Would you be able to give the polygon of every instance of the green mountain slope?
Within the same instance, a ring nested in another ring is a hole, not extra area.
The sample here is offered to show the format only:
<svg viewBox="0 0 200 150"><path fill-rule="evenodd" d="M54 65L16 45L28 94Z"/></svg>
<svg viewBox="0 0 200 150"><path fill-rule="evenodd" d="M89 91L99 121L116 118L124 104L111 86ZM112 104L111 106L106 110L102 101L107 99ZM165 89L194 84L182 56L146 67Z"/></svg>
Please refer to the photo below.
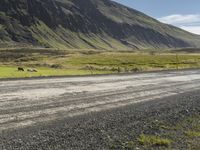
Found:
<svg viewBox="0 0 200 150"><path fill-rule="evenodd" d="M51 47L63 49L71 48L84 49L133 49L156 48L168 48L191 47L200 47L200 36L192 34L175 27L161 23L154 19L142 13L109 0L16 0L0 0L0 43L1 47L15 45L29 45Z"/></svg>

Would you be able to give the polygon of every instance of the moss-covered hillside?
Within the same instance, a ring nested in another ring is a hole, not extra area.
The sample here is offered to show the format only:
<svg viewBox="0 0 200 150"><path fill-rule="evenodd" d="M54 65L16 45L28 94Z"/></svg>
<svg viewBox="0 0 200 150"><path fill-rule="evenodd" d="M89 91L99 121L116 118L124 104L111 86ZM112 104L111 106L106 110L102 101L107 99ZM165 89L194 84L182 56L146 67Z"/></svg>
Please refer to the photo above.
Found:
<svg viewBox="0 0 200 150"><path fill-rule="evenodd" d="M169 25L163 24L152 18L142 13L109 0L16 0L0 0L0 47L14 46L19 45L30 45L48 47L52 47L62 49L76 48L89 49L134 49L157 48L168 48L191 47L200 47L200 36L195 35Z"/></svg>

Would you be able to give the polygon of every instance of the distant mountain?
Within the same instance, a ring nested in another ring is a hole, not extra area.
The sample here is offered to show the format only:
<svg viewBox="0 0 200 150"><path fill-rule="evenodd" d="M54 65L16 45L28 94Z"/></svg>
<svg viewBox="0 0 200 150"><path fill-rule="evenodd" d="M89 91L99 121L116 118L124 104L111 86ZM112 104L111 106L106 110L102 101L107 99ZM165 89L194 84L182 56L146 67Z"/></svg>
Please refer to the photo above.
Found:
<svg viewBox="0 0 200 150"><path fill-rule="evenodd" d="M111 49L130 49L159 48L168 48L191 47L200 47L200 36L189 33L176 27L164 24L140 12L109 0L0 0L0 47L12 45L29 45L49 47L53 47L63 49L72 48Z"/></svg>

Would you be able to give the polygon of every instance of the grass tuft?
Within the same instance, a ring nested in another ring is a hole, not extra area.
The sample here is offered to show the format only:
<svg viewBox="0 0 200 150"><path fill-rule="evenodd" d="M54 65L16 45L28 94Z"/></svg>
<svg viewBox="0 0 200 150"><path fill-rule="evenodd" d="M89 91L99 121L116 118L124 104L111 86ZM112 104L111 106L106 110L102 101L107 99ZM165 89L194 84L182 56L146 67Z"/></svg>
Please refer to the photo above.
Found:
<svg viewBox="0 0 200 150"><path fill-rule="evenodd" d="M184 133L189 137L193 138L194 137L200 137L200 132L192 131L188 131Z"/></svg>
<svg viewBox="0 0 200 150"><path fill-rule="evenodd" d="M141 145L156 146L165 146L167 147L171 145L171 140L158 137L159 136L151 136L142 134L139 138L138 140Z"/></svg>

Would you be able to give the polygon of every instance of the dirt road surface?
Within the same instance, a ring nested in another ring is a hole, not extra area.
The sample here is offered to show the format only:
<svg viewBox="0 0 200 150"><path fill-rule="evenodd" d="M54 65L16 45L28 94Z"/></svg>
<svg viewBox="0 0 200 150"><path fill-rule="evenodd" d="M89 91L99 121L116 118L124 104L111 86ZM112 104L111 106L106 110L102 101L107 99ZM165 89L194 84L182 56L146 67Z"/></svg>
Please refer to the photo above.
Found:
<svg viewBox="0 0 200 150"><path fill-rule="evenodd" d="M158 99L162 99L170 96L174 96L192 91L198 90L200 87L200 70L187 70L183 71L172 71L136 74L116 75L91 76L79 77L46 78L40 79L22 79L7 81L0 81L0 134L2 137L6 132L13 133L11 132L25 128L49 123L56 120L61 120L87 114L102 112L107 110L111 110L115 108L121 108L125 106L134 105L143 102L149 102Z"/></svg>
<svg viewBox="0 0 200 150"><path fill-rule="evenodd" d="M91 77L78 77L62 78L40 79L27 80L5 81L0 82L0 132L4 130L16 128L21 128L35 124L60 118L72 117L72 116L84 114L84 113L100 111L132 104L144 101L148 101L164 97L195 90L200 88L200 70L196 70L194 71L184 71L174 72L176 71L157 73L138 74L128 75L115 75Z"/></svg>

